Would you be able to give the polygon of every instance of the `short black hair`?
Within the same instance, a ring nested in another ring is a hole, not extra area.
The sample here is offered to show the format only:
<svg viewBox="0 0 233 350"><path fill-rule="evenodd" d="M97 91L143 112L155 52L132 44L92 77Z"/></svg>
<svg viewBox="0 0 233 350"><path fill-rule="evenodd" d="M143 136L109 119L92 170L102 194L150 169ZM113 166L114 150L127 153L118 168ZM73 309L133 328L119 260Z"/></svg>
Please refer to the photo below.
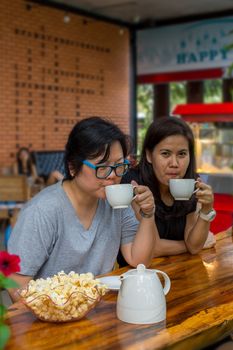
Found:
<svg viewBox="0 0 233 350"><path fill-rule="evenodd" d="M91 116L93 117L86 118L76 123L69 135L65 150L65 179L72 179L73 177L70 172L70 169L76 175L79 173L83 165L83 160L88 159L93 159L103 154L103 162L108 159L110 152L110 147L114 141L118 141L121 145L124 157L125 157L129 154L130 146L130 140L129 136L123 133L119 127L108 119L97 116Z"/></svg>

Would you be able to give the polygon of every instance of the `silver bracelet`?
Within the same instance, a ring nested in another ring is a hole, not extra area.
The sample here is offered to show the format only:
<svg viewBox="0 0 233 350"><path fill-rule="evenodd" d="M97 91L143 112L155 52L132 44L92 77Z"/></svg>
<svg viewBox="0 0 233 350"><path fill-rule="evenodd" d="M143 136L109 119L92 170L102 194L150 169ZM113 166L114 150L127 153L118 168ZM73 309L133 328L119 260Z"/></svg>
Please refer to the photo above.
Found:
<svg viewBox="0 0 233 350"><path fill-rule="evenodd" d="M154 207L152 212L148 214L143 212L141 208L139 211L140 215L144 218L150 218L154 215L155 211L155 207Z"/></svg>

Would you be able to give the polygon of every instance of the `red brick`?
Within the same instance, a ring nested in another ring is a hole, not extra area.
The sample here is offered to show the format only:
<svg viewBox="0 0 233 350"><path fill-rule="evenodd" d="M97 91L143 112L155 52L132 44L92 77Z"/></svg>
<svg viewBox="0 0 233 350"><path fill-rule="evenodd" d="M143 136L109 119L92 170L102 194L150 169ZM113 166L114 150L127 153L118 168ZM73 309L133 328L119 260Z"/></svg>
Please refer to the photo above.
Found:
<svg viewBox="0 0 233 350"><path fill-rule="evenodd" d="M0 72L1 76L0 89L1 98L0 121L0 167L10 166L14 160L10 157L11 153L15 154L17 150L16 145L25 146L32 144L31 150L42 149L45 143L47 150L63 149L68 134L75 122L91 115L98 115L108 117L118 124L125 132L129 133L129 32L124 28L124 34L120 35L121 27L70 13L71 19L69 25L63 22L64 11L31 3L31 11L26 10L27 3L23 0L13 0L9 7L9 0L0 0L0 43L3 48L0 59ZM60 132L54 132L56 127ZM88 24L83 24L84 19Z"/></svg>

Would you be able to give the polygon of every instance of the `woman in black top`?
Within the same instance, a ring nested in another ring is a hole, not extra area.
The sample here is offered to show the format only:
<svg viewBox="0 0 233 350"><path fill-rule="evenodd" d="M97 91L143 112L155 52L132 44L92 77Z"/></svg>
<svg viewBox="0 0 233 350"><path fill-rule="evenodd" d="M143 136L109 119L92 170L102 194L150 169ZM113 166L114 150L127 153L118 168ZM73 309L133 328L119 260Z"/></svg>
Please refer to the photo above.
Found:
<svg viewBox="0 0 233 350"><path fill-rule="evenodd" d="M209 222L214 215L213 206L213 193L211 187L201 181L196 172L194 149L194 140L192 132L189 126L181 119L174 117L161 117L150 125L146 134L143 146L141 158L139 164L128 172L122 179L122 183L129 183L133 180L140 184L148 186L154 195L155 203L155 221L157 229L157 238L153 256L173 255L188 252L195 254L199 252L203 247L208 237L208 241L211 245L215 244L213 235L209 234ZM196 187L200 189L187 201L175 201L169 190L169 178L190 178L199 179ZM119 256L118 262L122 266L124 264Z"/></svg>

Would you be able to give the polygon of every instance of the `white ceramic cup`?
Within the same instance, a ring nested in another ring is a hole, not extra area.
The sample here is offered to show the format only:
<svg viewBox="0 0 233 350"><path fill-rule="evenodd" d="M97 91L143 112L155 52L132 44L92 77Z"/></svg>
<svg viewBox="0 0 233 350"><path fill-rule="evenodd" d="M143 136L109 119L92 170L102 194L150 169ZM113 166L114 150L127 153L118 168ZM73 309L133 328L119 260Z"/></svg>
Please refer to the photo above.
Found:
<svg viewBox="0 0 233 350"><path fill-rule="evenodd" d="M133 199L134 195L133 186L130 184L116 184L114 185L110 185L105 187L106 197L109 203L114 209L123 208L127 208L131 203Z"/></svg>
<svg viewBox="0 0 233 350"><path fill-rule="evenodd" d="M171 193L175 200L189 200L193 193L197 192L198 190L197 188L195 191L195 184L199 181L195 181L194 179L170 179L169 182L169 188Z"/></svg>

